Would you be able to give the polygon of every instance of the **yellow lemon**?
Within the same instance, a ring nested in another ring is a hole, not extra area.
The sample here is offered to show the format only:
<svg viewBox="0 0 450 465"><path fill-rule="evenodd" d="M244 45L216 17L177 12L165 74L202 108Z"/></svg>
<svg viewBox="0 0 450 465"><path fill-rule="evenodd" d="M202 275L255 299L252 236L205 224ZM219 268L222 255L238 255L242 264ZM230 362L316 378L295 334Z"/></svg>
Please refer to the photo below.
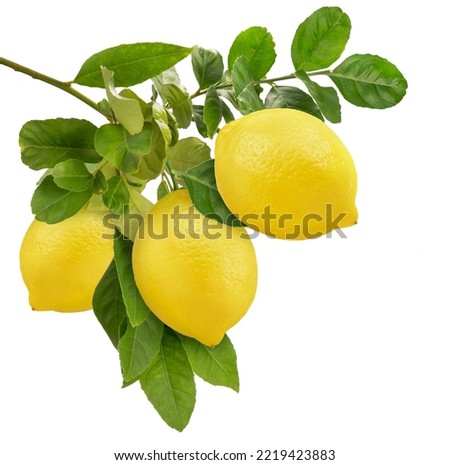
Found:
<svg viewBox="0 0 450 465"><path fill-rule="evenodd" d="M183 189L168 194L155 205L143 222L134 243L132 261L135 280L138 288L145 302L158 318L171 328L186 336L192 337L209 346L217 345L222 339L226 331L234 325L244 316L254 299L257 283L257 264L253 246L244 228L227 226L213 219L205 217L194 208L187 190Z"/></svg>
<svg viewBox="0 0 450 465"><path fill-rule="evenodd" d="M85 208L75 215L59 223L51 224L35 220L31 224L24 237L20 252L20 265L23 278L29 292L29 300L31 307L35 310L52 310L64 312L73 312L91 309L94 290L113 258L113 241L102 236L103 234L111 236L111 229L107 229L102 223L104 212L92 211Z"/></svg>
<svg viewBox="0 0 450 465"><path fill-rule="evenodd" d="M283 108L257 111L227 124L218 134L215 145L215 169L218 189L229 209L248 225L271 236L286 239L306 239L316 237L335 229L355 225L358 216L355 204L357 177L354 163L347 149L335 133L319 119L301 111Z"/></svg>

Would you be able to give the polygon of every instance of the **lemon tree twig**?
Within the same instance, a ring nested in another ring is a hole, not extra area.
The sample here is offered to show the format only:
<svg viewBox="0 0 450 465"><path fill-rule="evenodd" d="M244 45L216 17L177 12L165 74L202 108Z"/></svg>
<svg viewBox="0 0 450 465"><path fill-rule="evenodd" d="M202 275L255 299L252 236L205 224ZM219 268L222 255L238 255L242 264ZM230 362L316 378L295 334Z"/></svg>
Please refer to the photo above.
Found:
<svg viewBox="0 0 450 465"><path fill-rule="evenodd" d="M296 77L294 73L289 74L280 76L272 78L267 78L256 80L255 79L254 84L266 84L273 85L277 82L286 80L295 79ZM226 81L213 86L217 89L225 89L234 87L232 81ZM198 89L197 91L190 95L190 98L193 99L199 96L207 94L208 89ZM319 71L311 72L306 74L309 76L327 75L331 70L321 70Z"/></svg>
<svg viewBox="0 0 450 465"><path fill-rule="evenodd" d="M100 109L97 103L92 100L83 94L72 87L70 82L63 82L44 74L39 72L2 57L0 57L0 64L12 69L17 72L19 72L46 83L51 85L64 91L70 94L83 102L104 116L106 116Z"/></svg>

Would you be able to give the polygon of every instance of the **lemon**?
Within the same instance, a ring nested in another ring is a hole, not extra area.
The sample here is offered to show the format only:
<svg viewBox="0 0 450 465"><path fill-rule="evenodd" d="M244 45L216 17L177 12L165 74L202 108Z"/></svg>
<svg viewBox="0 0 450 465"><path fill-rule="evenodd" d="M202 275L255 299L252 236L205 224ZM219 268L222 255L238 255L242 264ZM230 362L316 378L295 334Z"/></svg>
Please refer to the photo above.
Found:
<svg viewBox="0 0 450 465"><path fill-rule="evenodd" d="M276 237L286 239L306 239L320 236L334 229L350 226L356 223L358 214L355 205L357 178L354 162L347 149L335 133L319 119L301 111L283 108L257 111L227 124L218 134L215 145L215 169L218 189L229 209L245 223L257 230Z"/></svg>
<svg viewBox="0 0 450 465"><path fill-rule="evenodd" d="M171 328L186 336L194 338L208 346L215 346L221 341L226 331L238 322L248 310L254 298L257 284L257 266L254 248L244 228L225 225L213 219L205 217L194 208L187 190L181 189L167 195L156 204L142 223L133 247L132 263L136 284L145 302L158 318Z"/></svg>
<svg viewBox="0 0 450 465"><path fill-rule="evenodd" d="M52 310L64 312L73 312L91 309L94 290L113 258L113 241L102 237L103 233L111 236L112 232L103 225L103 212L89 210L85 208L75 215L56 224L49 224L35 220L31 224L26 233L21 246L20 255L20 266L23 279L29 291L29 300L31 307L35 310Z"/></svg>

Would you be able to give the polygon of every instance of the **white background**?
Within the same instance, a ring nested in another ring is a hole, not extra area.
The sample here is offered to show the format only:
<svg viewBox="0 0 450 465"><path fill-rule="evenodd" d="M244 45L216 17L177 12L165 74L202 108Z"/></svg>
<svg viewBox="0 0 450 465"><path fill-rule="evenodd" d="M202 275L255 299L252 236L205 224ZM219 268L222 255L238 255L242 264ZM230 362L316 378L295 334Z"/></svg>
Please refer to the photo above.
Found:
<svg viewBox="0 0 450 465"><path fill-rule="evenodd" d="M56 89L0 66L1 247L2 317L0 341L0 462L7 464L114 464L113 451L239 451L255 454L258 449L336 449L336 465L442 465L450 463L449 296L449 154L448 95L449 58L447 28L441 2L338 1L353 21L352 35L344 56L357 52L380 54L398 65L410 83L407 96L399 106L385 111L365 110L343 103L343 122L334 128L354 156L359 176L358 208L360 213L359 225L346 230L347 237L298 242L283 242L260 237L256 242L260 275L258 295L246 318L229 333L238 352L241 386L239 394L198 381L197 405L190 423L182 434L166 427L137 385L122 391L118 356L91 311L79 314L32 313L19 272L18 252L23 234L32 218L28 204L38 175L22 165L17 141L19 130L27 120L60 117L86 118L101 125L101 117L82 103ZM0 35L0 55L65 81L72 79L85 59L99 50L123 43L159 41L216 48L226 55L233 38L242 30L253 25L267 26L277 42L278 59L271 76L290 72L290 42L300 21L327 2L185 1L157 2L146 1L36 2L17 0L3 5ZM194 83L188 60L179 67L183 81L194 91Z"/></svg>

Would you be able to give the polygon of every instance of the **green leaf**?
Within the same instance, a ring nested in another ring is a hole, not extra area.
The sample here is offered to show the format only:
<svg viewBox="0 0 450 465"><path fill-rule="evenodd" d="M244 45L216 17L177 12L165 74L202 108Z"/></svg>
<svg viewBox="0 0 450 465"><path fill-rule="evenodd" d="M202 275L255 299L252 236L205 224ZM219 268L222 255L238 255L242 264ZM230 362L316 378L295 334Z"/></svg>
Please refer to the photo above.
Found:
<svg viewBox="0 0 450 465"><path fill-rule="evenodd" d="M233 69L236 61L239 57L243 56L247 59L249 71L257 81L266 75L274 63L276 58L275 45L271 34L263 27L255 26L249 28L238 35L231 46L228 57L228 66L229 70Z"/></svg>
<svg viewBox="0 0 450 465"><path fill-rule="evenodd" d="M234 114L232 112L225 102L222 100L221 99L222 111L222 115L225 122L228 123L234 120L235 120Z"/></svg>
<svg viewBox="0 0 450 465"><path fill-rule="evenodd" d="M154 121L158 126L165 142L166 146L170 145L172 141L172 131L170 127L170 114L163 105L153 101L152 106L152 117Z"/></svg>
<svg viewBox="0 0 450 465"><path fill-rule="evenodd" d="M223 61L222 57L218 51L205 49L200 47L196 47L193 52L191 57L193 70L200 89L205 89L212 85L216 84L221 79L224 69Z"/></svg>
<svg viewBox="0 0 450 465"><path fill-rule="evenodd" d="M325 118L332 123L339 123L341 120L341 108L338 95L335 89L331 87L324 87L311 80L307 74L301 70L295 73L298 78L302 80Z"/></svg>
<svg viewBox="0 0 450 465"><path fill-rule="evenodd" d="M179 134L178 128L179 124L174 114L168 111L169 102L165 96L163 98L165 105L162 105L156 102L158 96L158 92L165 93L164 84L172 84L179 88L183 93L179 102L174 102L174 105L177 106L176 112L178 117L182 120L184 119L186 124L190 124L186 121L190 116L192 120L192 105L188 92L181 84L178 74L174 68L171 68L152 79L154 84L152 100L150 104L151 111L147 118L148 121L155 121L159 126L167 145L173 145L177 142Z"/></svg>
<svg viewBox="0 0 450 465"><path fill-rule="evenodd" d="M259 97L255 88L255 84L247 60L243 55L242 57L237 58L232 69L231 76L233 86L239 110L244 114L263 109L263 104Z"/></svg>
<svg viewBox="0 0 450 465"><path fill-rule="evenodd" d="M238 392L239 390L239 379L236 353L230 340L226 334L221 343L213 348L207 346L194 339L178 334L191 364L194 373L210 384L228 387Z"/></svg>
<svg viewBox="0 0 450 465"><path fill-rule="evenodd" d="M98 171L95 175L93 182L93 190L95 194L103 194L108 188L108 186L106 178L103 172L102 171Z"/></svg>
<svg viewBox="0 0 450 465"><path fill-rule="evenodd" d="M190 124L192 120L192 102L189 93L182 87L175 84L161 84L159 92L162 97L164 102L168 104L172 110L175 117L178 123L181 128L187 128Z"/></svg>
<svg viewBox="0 0 450 465"><path fill-rule="evenodd" d="M340 91L345 99L355 105L362 107L382 109L392 107L401 101L406 94L407 86L407 81L397 67L384 58L375 55L365 54L356 54L349 57L345 60L336 68L328 74Z"/></svg>
<svg viewBox="0 0 450 465"><path fill-rule="evenodd" d="M176 171L177 176L182 178L188 190L194 206L205 216L215 219L220 222L233 226L241 226L242 224L231 212L225 204L217 188L215 176L214 165L214 159L206 161L184 173Z"/></svg>
<svg viewBox="0 0 450 465"><path fill-rule="evenodd" d="M165 180L162 180L159 185L157 189L157 197L158 201L160 200L170 193L170 190Z"/></svg>
<svg viewBox="0 0 450 465"><path fill-rule="evenodd" d="M129 198L129 209L120 218L117 226L123 235L132 240L134 239L139 230L140 225L142 221L146 216L152 207L153 205L145 196L140 193L138 189L128 186Z"/></svg>
<svg viewBox="0 0 450 465"><path fill-rule="evenodd" d="M196 127L200 135L206 138L207 136L207 129L203 116L203 111L204 107L201 105L193 105L193 116Z"/></svg>
<svg viewBox="0 0 450 465"><path fill-rule="evenodd" d="M130 323L132 327L136 327L142 324L149 316L150 310L142 298L135 283L132 265L132 254L133 242L120 234L117 234L114 243L114 256L123 298Z"/></svg>
<svg viewBox="0 0 450 465"><path fill-rule="evenodd" d="M178 75L175 69L172 68L151 79L153 82L164 103L172 108L173 114L179 126L186 129L190 124L192 120L192 102L188 91L182 86Z"/></svg>
<svg viewBox="0 0 450 465"><path fill-rule="evenodd" d="M112 197L111 201L108 197L109 193L105 196L107 200L103 199L103 205L105 201L111 206L112 210L115 214L111 222L116 229L124 236L129 239L133 240L138 232L141 223L148 213L153 205L140 191L141 187L134 187L130 184L132 180L118 182L117 177L114 177L114 183L118 183L118 191L111 190Z"/></svg>
<svg viewBox="0 0 450 465"><path fill-rule="evenodd" d="M129 187L130 199L130 207L131 211L137 213L143 217L147 215L150 210L153 206L153 203L148 200L139 190Z"/></svg>
<svg viewBox="0 0 450 465"><path fill-rule="evenodd" d="M138 178L148 180L154 179L159 176L164 167L167 157L167 149L168 143L166 137L171 138L170 129L162 120L158 123L155 119L155 122L146 124L151 132L150 145L148 153L143 156L140 163L139 170L133 175ZM162 127L164 131L164 134L161 129Z"/></svg>
<svg viewBox="0 0 450 465"><path fill-rule="evenodd" d="M170 141L168 142L169 146L172 146L176 144L178 140L179 136L178 125L176 120L174 116L169 112L167 112L168 118L168 126L170 130Z"/></svg>
<svg viewBox="0 0 450 465"><path fill-rule="evenodd" d="M189 127L192 120L192 103L191 98L188 92L182 88L173 84L164 85L165 94L165 98L166 98L180 127L185 128Z"/></svg>
<svg viewBox="0 0 450 465"><path fill-rule="evenodd" d="M127 317L124 303L114 260L113 260L97 286L94 293L93 300L93 310L95 315L107 334L114 346L117 347L120 339L126 330L127 324Z"/></svg>
<svg viewBox="0 0 450 465"><path fill-rule="evenodd" d="M144 118L139 101L133 98L128 98L118 94L114 86L114 72L113 72L102 66L101 69L107 96L116 120L132 135L136 134L142 131L144 123Z"/></svg>
<svg viewBox="0 0 450 465"><path fill-rule="evenodd" d="M45 168L53 168L56 164L69 159L75 159L83 162L94 163L100 162L101 158L95 150L94 145L94 139L97 129L93 124L85 120L56 118L58 119L40 120L28 121L22 128L19 135L19 141L23 163L34 170L39 170Z"/></svg>
<svg viewBox="0 0 450 465"><path fill-rule="evenodd" d="M139 133L131 136L121 125L115 124L107 124L99 128L95 137L95 144L96 150L116 168L121 171L128 173L135 173L139 168L142 157L150 152L152 136L152 128L151 123L145 123L143 130Z"/></svg>
<svg viewBox="0 0 450 465"><path fill-rule="evenodd" d="M79 192L85 191L93 188L93 177L84 163L78 160L71 159L59 163L54 167L52 172L55 183L58 187L72 191Z"/></svg>
<svg viewBox="0 0 450 465"><path fill-rule="evenodd" d="M88 202L92 195L92 188L81 192L77 192L64 189L57 186L52 176L46 176L37 187L32 197L31 204L32 211L35 215L37 220L51 224L55 224L76 214Z"/></svg>
<svg viewBox="0 0 450 465"><path fill-rule="evenodd" d="M173 331L166 327L162 338L160 351L153 362L140 378L140 384L147 397L164 421L170 426L181 432L188 424L195 405L196 391L194 377L188 358L181 342Z"/></svg>
<svg viewBox="0 0 450 465"><path fill-rule="evenodd" d="M144 372L159 353L164 329L164 324L151 313L147 311L147 318L137 327L129 326L127 330L120 340L118 346L123 378L125 382L129 382L133 380Z"/></svg>
<svg viewBox="0 0 450 465"><path fill-rule="evenodd" d="M128 387L135 383L135 382L139 381L140 376L138 376L134 378L129 380L130 381L124 381L123 379L122 386L120 387L124 388Z"/></svg>
<svg viewBox="0 0 450 465"><path fill-rule="evenodd" d="M212 139L216 133L218 129L220 122L222 118L222 102L218 94L216 89L214 87L210 87L206 94L204 107L203 112L203 116L207 129L207 133L208 137Z"/></svg>
<svg viewBox="0 0 450 465"><path fill-rule="evenodd" d="M174 84L178 86L182 86L180 77L175 67L171 67L158 75L152 78L152 80L155 86L157 91L160 93L161 86L164 84Z"/></svg>
<svg viewBox="0 0 450 465"><path fill-rule="evenodd" d="M217 90L221 98L223 98L227 100L237 109L239 109L239 107L238 103L234 89L226 88L218 88ZM255 87L255 91L258 96L258 94L256 91L256 89Z"/></svg>
<svg viewBox="0 0 450 465"><path fill-rule="evenodd" d="M103 98L97 105L99 110L108 120L112 120L114 116L112 112L111 106L107 99Z"/></svg>
<svg viewBox="0 0 450 465"><path fill-rule="evenodd" d="M108 187L106 191L103 195L103 200L104 204L108 207L111 212L121 215L125 214L128 210L129 206L129 192L122 179L120 176L113 176L107 181Z"/></svg>
<svg viewBox="0 0 450 465"><path fill-rule="evenodd" d="M140 106L141 112L144 116L151 111L151 106L142 99L132 90L128 88L124 88L126 89L122 89L118 95L127 99L134 100L138 102ZM144 120L145 122L145 117Z"/></svg>
<svg viewBox="0 0 450 465"><path fill-rule="evenodd" d="M287 86L276 86L271 88L266 97L265 102L265 108L290 108L300 110L315 116L323 121L323 116L316 104L309 94L295 87Z"/></svg>
<svg viewBox="0 0 450 465"><path fill-rule="evenodd" d="M185 172L206 160L211 159L211 149L206 143L196 137L186 137L188 138L178 140L177 144L169 149L168 159L172 168L177 171Z"/></svg>
<svg viewBox="0 0 450 465"><path fill-rule="evenodd" d="M316 11L303 22L298 28L295 34L291 47L291 55L292 61L296 70L312 71L322 69L331 65L339 58L344 50L350 35L351 25L350 18L338 7L322 7Z"/></svg>
<svg viewBox="0 0 450 465"><path fill-rule="evenodd" d="M121 87L127 87L135 85L145 81L153 77L170 68L187 56L193 51L193 48L182 47L177 45L156 42L154 43L144 43L126 44L106 49L91 56L82 66L74 80L78 84L93 87L103 87L104 84L100 66L104 66L115 73L115 85Z"/></svg>

